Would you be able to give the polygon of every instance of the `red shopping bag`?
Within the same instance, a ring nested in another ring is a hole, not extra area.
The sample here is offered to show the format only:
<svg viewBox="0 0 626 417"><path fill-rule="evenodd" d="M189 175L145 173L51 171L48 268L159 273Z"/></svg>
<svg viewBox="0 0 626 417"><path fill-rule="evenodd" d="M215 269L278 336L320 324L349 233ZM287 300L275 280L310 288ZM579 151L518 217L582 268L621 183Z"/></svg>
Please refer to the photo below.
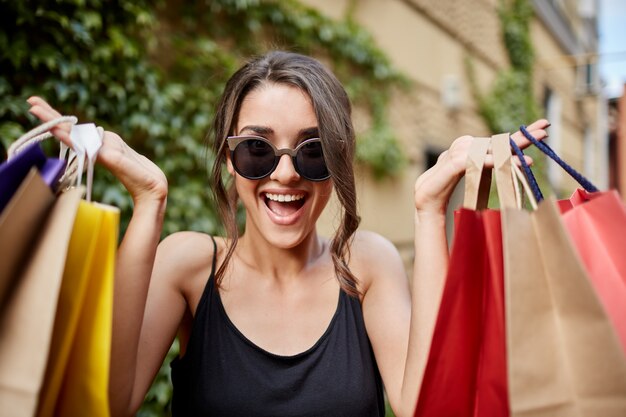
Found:
<svg viewBox="0 0 626 417"><path fill-rule="evenodd" d="M561 201L559 205L566 228L589 275L591 281L616 331L625 352L626 351L626 208L615 190L603 192L590 193L580 189L575 191L570 199Z"/></svg>
<svg viewBox="0 0 626 417"><path fill-rule="evenodd" d="M481 179L469 174L469 165L466 180L466 207L459 210L456 214L455 238L450 260L450 264L416 409L414 416L508 416L503 281L502 244L499 212L492 210L475 211L480 198L476 198L468 205L468 189L480 187ZM478 169L479 177L489 141L477 138L469 156L482 153ZM479 194L473 190L471 194L475 197Z"/></svg>

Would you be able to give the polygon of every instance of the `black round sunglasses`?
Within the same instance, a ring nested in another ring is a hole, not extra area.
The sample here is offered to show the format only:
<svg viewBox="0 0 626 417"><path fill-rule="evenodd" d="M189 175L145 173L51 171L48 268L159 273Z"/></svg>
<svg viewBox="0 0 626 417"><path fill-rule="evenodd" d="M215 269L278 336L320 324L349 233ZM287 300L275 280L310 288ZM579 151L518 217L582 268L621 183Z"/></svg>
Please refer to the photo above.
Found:
<svg viewBox="0 0 626 417"><path fill-rule="evenodd" d="M233 165L236 172L245 178L253 180L261 179L271 174L276 168L282 155L286 154L291 157L296 172L302 177L311 181L323 181L330 177L324 158L321 142L319 138L313 138L303 141L294 149L284 148L279 150L266 138L255 136L228 136L227 140Z"/></svg>

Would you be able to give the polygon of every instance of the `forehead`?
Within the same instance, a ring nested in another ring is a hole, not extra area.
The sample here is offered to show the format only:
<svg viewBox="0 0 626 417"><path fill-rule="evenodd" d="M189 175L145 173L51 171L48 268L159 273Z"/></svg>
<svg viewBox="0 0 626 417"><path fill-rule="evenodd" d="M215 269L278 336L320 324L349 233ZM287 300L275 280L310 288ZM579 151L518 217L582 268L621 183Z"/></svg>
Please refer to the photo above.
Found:
<svg viewBox="0 0 626 417"><path fill-rule="evenodd" d="M306 92L294 86L274 83L266 83L248 93L242 102L237 120L236 130L239 134L241 129L249 125L268 127L278 135L289 135L304 128L317 126L317 120L311 99Z"/></svg>

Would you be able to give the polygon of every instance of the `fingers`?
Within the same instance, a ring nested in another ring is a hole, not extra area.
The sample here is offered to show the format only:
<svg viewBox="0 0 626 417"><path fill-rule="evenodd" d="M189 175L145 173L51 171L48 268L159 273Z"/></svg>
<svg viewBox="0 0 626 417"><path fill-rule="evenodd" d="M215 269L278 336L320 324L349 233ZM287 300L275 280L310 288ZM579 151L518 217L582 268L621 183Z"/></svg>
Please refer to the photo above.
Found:
<svg viewBox="0 0 626 417"><path fill-rule="evenodd" d="M45 122L61 117L62 115L41 98L36 96L33 96L26 100L31 106L29 112L42 121ZM69 146L71 145L70 134L71 124L67 123L63 123L51 129L50 132L59 139Z"/></svg>
<svg viewBox="0 0 626 417"><path fill-rule="evenodd" d="M527 131L535 138L538 140L543 140L549 136L546 130L551 124L545 119L539 119L526 127ZM511 137L521 149L528 147L531 143L520 131L516 131Z"/></svg>
<svg viewBox="0 0 626 417"><path fill-rule="evenodd" d="M513 163L519 167L522 167L522 164L520 158L516 156L514 156L512 160ZM533 162L532 158L526 155L524 155L524 159L526 163L528 166L532 166Z"/></svg>
<svg viewBox="0 0 626 417"><path fill-rule="evenodd" d="M35 107L35 106L39 107L43 109L53 117L60 117L61 115L43 99L42 98L37 96L33 96L26 100L31 106Z"/></svg>
<svg viewBox="0 0 626 417"><path fill-rule="evenodd" d="M492 155L488 154L485 159L484 166L485 164L485 168L493 168L494 166L494 159ZM520 167L522 166L520 159L516 156L512 156L512 162L516 165ZM532 166L533 162L532 158L526 155L524 155L524 159L527 165Z"/></svg>
<svg viewBox="0 0 626 417"><path fill-rule="evenodd" d="M536 121L527 126L526 128L530 131L530 130L545 129L550 126L550 124L548 120L544 119L540 119Z"/></svg>

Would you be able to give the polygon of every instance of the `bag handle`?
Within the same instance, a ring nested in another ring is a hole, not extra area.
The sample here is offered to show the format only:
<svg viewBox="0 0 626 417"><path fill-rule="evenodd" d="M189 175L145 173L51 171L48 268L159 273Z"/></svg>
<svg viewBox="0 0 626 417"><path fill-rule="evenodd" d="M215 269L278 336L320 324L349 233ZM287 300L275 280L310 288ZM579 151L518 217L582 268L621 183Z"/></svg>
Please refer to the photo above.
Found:
<svg viewBox="0 0 626 417"><path fill-rule="evenodd" d="M465 191L463 207L473 210L487 209L492 174L483 168L487 154L491 148L494 160L494 171L496 179L496 185L501 207L516 208L522 208L522 198L519 183L523 186L524 190L528 193L531 204L536 207L535 199L531 197L530 187L523 174L511 161L512 156L510 147L508 143L509 133L495 135L490 138L482 137L475 137L470 148L466 164L465 185Z"/></svg>
<svg viewBox="0 0 626 417"><path fill-rule="evenodd" d="M509 133L503 133L492 136L491 141L492 152L494 161L494 171L496 182L498 196L501 208L518 208L518 203L522 198L517 196L516 190L514 182L515 178L515 172L513 171L511 159L512 157L509 141Z"/></svg>
<svg viewBox="0 0 626 417"><path fill-rule="evenodd" d="M40 142L46 139L55 136L49 131L54 127L63 123L70 123L73 127L78 121L77 117L71 116L61 116L44 123L26 132L10 145L7 151L8 156L8 160L12 159L18 154L26 149L31 144ZM60 146L59 159L66 160L66 167L64 173L58 181L57 190L66 190L75 184L78 177L78 165L76 155L69 147L60 141ZM68 149L70 151L68 157Z"/></svg>
<svg viewBox="0 0 626 417"><path fill-rule="evenodd" d="M73 116L62 116L44 123L32 129L21 136L13 143L9 147L7 151L8 159L10 159L18 153L26 146L32 143L44 141L43 140L53 136L50 132L51 129L56 126L63 123L70 123L74 126L77 122L77 117ZM61 143L60 159L65 159L65 154L68 148L65 144Z"/></svg>
<svg viewBox="0 0 626 417"><path fill-rule="evenodd" d="M524 191L533 210L537 210L538 204L534 194L531 186L526 176L522 171L516 164L512 164L513 178L513 183L515 187L516 192L517 206L518 209L522 209L522 194L518 184L522 184Z"/></svg>
<svg viewBox="0 0 626 417"><path fill-rule="evenodd" d="M69 149L70 150L64 175L59 180L59 190L67 189L74 184L80 187L85 159L87 159L87 201L91 201L91 194L93 179L93 171L97 154L101 146L104 133L103 128L92 124L84 125L77 125L77 116L60 116L34 128L19 137L8 149L8 159L14 157L21 151L30 144L40 142L54 135L49 130L62 123L70 123L72 127L70 135L74 149L73 151L61 141L59 159L65 160Z"/></svg>
<svg viewBox="0 0 626 417"><path fill-rule="evenodd" d="M472 210L482 209L487 207L492 174L484 172L484 165L490 144L490 138L486 137L474 137L471 144L466 162L465 179L465 187L463 207Z"/></svg>
<svg viewBox="0 0 626 417"><path fill-rule="evenodd" d="M599 192L598 188L580 173L560 158L552 148L548 144L538 140L531 135L526 128L527 127L523 125L519 128L523 135L541 151L557 163L588 192ZM523 157L523 153L511 139L511 145L521 160L525 172L531 187L535 199L539 202L544 199L535 177L530 168L525 162Z"/></svg>
<svg viewBox="0 0 626 417"><path fill-rule="evenodd" d="M527 194L530 205L535 209L537 208L537 203L528 180L518 166L514 163L510 145L517 146L511 141L509 132L492 136L492 152L494 156L494 170L496 177L496 184L498 188L498 194L502 208L514 208L521 209L523 208L521 184L524 191Z"/></svg>

